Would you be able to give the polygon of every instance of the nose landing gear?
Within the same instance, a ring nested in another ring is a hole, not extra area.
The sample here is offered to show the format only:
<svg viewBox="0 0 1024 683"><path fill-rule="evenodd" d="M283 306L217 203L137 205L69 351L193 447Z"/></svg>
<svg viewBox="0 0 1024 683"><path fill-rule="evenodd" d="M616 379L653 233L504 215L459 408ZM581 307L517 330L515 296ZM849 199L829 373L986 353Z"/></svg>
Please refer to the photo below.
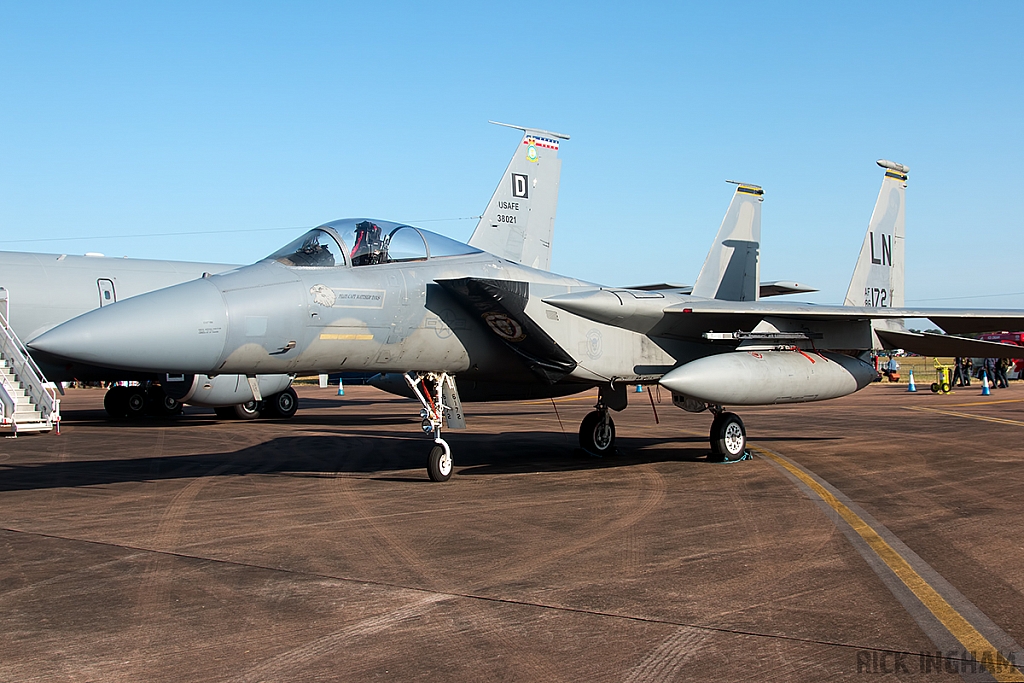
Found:
<svg viewBox="0 0 1024 683"><path fill-rule="evenodd" d="M442 425L446 421L450 429L465 429L466 425L454 377L445 372L437 373L427 373L422 376L408 371L404 376L406 382L422 406L420 413L422 420L421 427L426 435L433 438L434 444L428 455L427 469L430 480L436 482L444 482L449 480L453 471L453 460L449 444L441 437Z"/></svg>
<svg viewBox="0 0 1024 683"><path fill-rule="evenodd" d="M598 400L594 410L585 417L580 426L579 439L581 449L588 453L599 457L615 452L615 427L609 411L622 411L627 405L626 384L617 383L610 383L599 387Z"/></svg>

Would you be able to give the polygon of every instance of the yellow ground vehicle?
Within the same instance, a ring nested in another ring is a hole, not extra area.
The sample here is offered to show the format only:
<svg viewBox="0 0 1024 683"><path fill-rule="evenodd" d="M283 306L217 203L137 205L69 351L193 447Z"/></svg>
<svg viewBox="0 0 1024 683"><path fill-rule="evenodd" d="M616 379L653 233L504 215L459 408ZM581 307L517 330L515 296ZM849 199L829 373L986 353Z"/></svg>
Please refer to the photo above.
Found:
<svg viewBox="0 0 1024 683"><path fill-rule="evenodd" d="M952 368L939 362L937 358L933 360L936 370L936 381L931 384L931 391L934 393L948 394L951 390L951 376Z"/></svg>

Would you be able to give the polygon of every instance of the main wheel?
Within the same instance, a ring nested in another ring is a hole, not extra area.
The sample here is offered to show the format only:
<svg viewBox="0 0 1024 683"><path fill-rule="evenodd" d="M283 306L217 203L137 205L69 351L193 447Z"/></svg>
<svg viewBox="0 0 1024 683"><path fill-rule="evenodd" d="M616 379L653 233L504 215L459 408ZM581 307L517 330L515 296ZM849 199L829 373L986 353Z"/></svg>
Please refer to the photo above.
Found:
<svg viewBox="0 0 1024 683"><path fill-rule="evenodd" d="M104 397L104 406L105 410L110 417L117 418L124 418L128 416L127 407L127 390L123 387L116 386L110 388L106 393Z"/></svg>
<svg viewBox="0 0 1024 683"><path fill-rule="evenodd" d="M171 416L181 414L183 407L181 403L174 399L166 395L162 387L158 385L152 385L147 392L147 408L148 412L155 416Z"/></svg>
<svg viewBox="0 0 1024 683"><path fill-rule="evenodd" d="M162 414L170 416L179 415L183 413L183 404L165 395L161 398L160 409Z"/></svg>
<svg viewBox="0 0 1024 683"><path fill-rule="evenodd" d="M232 409L236 418L244 420L250 420L258 418L260 415L262 406L260 401L254 399L247 402L235 405Z"/></svg>
<svg viewBox="0 0 1024 683"><path fill-rule="evenodd" d="M144 414L146 407L146 393L144 389L140 387L128 388L125 399L126 412L128 417L138 417Z"/></svg>
<svg viewBox="0 0 1024 683"><path fill-rule="evenodd" d="M613 452L615 440L615 432L614 423L610 415L605 411L595 410L587 415L582 421L579 433L580 446L584 451L600 456Z"/></svg>
<svg viewBox="0 0 1024 683"><path fill-rule="evenodd" d="M723 413L716 417L713 423L710 437L712 453L708 460L715 462L725 462L739 459L744 455L746 442L745 429L741 419L733 413Z"/></svg>
<svg viewBox="0 0 1024 683"><path fill-rule="evenodd" d="M434 482L444 482L449 480L452 474L453 464L452 458L448 449L439 444L435 444L429 453L427 469L430 480Z"/></svg>
<svg viewBox="0 0 1024 683"><path fill-rule="evenodd" d="M266 399L264 403L264 407L267 412L269 417L288 419L294 416L298 407L298 401L296 393L291 387Z"/></svg>

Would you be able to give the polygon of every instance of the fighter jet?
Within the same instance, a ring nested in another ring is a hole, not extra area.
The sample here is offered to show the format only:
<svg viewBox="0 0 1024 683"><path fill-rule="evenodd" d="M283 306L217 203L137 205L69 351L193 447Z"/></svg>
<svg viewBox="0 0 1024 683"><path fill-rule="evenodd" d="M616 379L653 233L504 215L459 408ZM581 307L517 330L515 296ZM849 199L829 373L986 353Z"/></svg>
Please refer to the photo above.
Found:
<svg viewBox="0 0 1024 683"><path fill-rule="evenodd" d="M235 269L237 265L103 257L96 253L83 256L42 253L0 252L1 286L6 289L12 328L20 338L29 340L58 325L84 313L135 296L191 280ZM263 415L288 418L295 414L298 399L290 386L294 374L260 374L256 377L258 401L245 376L143 372L85 364L34 353L35 359L50 382L78 380L137 381L139 386L115 386L109 390L104 402L108 413L116 417L131 417L149 410L163 415L180 412L182 403L214 408L219 416L252 419ZM557 142L569 137L544 130L491 122L523 131L523 136L482 216L469 243L513 261L544 269L549 269L561 166ZM519 152L520 147L535 150L529 157ZM530 178L531 188L523 185Z"/></svg>
<svg viewBox="0 0 1024 683"><path fill-rule="evenodd" d="M693 294L605 287L525 266L411 225L362 218L333 221L312 230L256 264L137 297L88 313L45 333L30 343L31 349L78 361L139 371L220 374L368 371L401 373L421 404L422 429L433 441L426 466L431 480L446 481L452 474L451 450L440 430L465 427L460 392L504 399L560 396L598 387L597 405L580 426L580 446L596 455L614 451L615 431L611 412L626 408L626 384L662 384L683 410L713 414L709 439L713 460L738 459L745 453L746 433L741 419L725 407L825 400L853 393L873 381L878 373L864 360L873 349L891 348L893 337L909 350L934 340L902 330L902 318L927 318L950 334L1017 327L1024 318L1022 310L904 308L891 305L902 302L902 240L907 167L882 160L885 176L852 286L857 305L838 306L713 299ZM1020 347L949 337L957 355L1018 356ZM521 152L529 164L544 144L557 147L558 139L526 138ZM523 180L508 180L511 197L526 199L533 186L528 165ZM750 264L747 245L738 244L723 253L723 263Z"/></svg>
<svg viewBox="0 0 1024 683"><path fill-rule="evenodd" d="M753 301L771 296L818 291L813 288L793 281L759 282L760 262L761 208L765 193L761 187L753 184L727 181L737 186L722 222L694 285L663 283L634 286L627 289L684 294L698 293L701 297L729 301ZM466 401L493 400L506 394L507 389L494 383L465 382L461 383L460 396ZM382 373L371 378L368 383L384 391L409 398L418 398L401 373Z"/></svg>

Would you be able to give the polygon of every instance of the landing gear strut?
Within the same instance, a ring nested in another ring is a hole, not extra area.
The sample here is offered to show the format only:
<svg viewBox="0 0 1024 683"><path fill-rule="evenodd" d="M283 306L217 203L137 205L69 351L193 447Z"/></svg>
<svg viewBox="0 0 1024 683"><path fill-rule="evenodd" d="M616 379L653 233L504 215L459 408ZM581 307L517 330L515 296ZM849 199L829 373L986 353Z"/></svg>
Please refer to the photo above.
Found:
<svg viewBox="0 0 1024 683"><path fill-rule="evenodd" d="M450 480L453 469L453 461L449 445L441 436L443 423L446 419L450 429L465 429L465 422L460 401L456 387L454 377L445 372L437 373L428 373L422 376L412 372L404 373L405 381L421 404L422 429L427 436L433 438L434 444L429 453L427 467L428 475L431 481L442 482Z"/></svg>
<svg viewBox="0 0 1024 683"><path fill-rule="evenodd" d="M712 462L732 462L749 458L746 452L746 437L745 428L741 419L734 413L726 412L719 406L715 413L710 432L710 441L711 453L708 459Z"/></svg>

